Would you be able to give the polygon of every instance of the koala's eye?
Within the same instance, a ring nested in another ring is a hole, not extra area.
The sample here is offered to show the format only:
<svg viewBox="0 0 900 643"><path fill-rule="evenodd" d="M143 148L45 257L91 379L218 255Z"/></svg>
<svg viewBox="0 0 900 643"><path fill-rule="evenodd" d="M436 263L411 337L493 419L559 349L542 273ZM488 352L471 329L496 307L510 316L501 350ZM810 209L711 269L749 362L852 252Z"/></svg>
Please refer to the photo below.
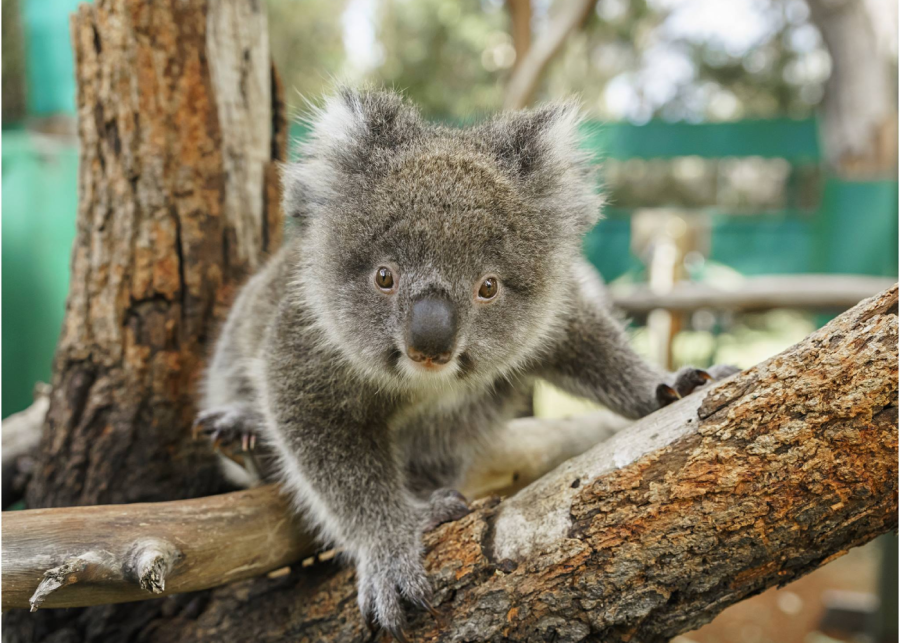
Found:
<svg viewBox="0 0 900 643"><path fill-rule="evenodd" d="M392 271L387 267L382 266L376 270L374 278L376 286L383 291L389 292L393 290L395 285L395 280Z"/></svg>
<svg viewBox="0 0 900 643"><path fill-rule="evenodd" d="M487 277L482 281L477 294L478 299L484 301L488 301L495 298L499 291L499 282L496 277Z"/></svg>

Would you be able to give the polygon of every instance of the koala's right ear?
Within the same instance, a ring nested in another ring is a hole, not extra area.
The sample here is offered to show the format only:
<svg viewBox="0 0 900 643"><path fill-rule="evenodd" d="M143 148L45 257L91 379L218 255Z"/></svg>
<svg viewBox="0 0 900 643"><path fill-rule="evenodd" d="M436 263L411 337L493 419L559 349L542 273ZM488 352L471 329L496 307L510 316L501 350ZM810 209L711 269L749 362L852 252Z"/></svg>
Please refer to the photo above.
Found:
<svg viewBox="0 0 900 643"><path fill-rule="evenodd" d="M286 165L283 176L284 195L283 202L286 215L302 219L314 215L339 197L341 188L353 181L377 173L391 153L411 144L422 135L423 129L421 118L415 109L396 93L384 91L359 91L343 88L330 96L305 119L310 127L308 137L301 147L301 161Z"/></svg>

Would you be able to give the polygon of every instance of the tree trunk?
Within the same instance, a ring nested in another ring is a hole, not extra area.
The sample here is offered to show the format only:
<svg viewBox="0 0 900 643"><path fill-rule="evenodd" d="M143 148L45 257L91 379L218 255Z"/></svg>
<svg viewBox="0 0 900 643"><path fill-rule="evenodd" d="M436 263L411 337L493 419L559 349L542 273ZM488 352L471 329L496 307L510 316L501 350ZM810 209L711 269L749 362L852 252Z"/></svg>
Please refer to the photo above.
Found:
<svg viewBox="0 0 900 643"><path fill-rule="evenodd" d="M426 565L435 586L435 606L444 624L426 614L414 614L410 633L415 641L664 641L706 623L727 606L776 585L785 584L897 526L897 286L857 306L794 347L760 365L648 417L582 455L568 461L506 501L479 501L472 514L426 535ZM146 621L137 640L165 643L195 641L366 641L371 639L357 612L353 570L330 563L297 567L289 573L232 584L203 595L162 598L161 615Z"/></svg>
<svg viewBox="0 0 900 643"><path fill-rule="evenodd" d="M269 56L263 8L253 0L144 2L109 0L82 6L73 20L80 144L79 205L66 316L55 360L53 390L38 467L26 498L30 507L147 501L190 497L216 490L214 458L189 439L197 380L208 347L237 287L279 240L282 221L279 203L273 196L273 162L285 156L285 129Z"/></svg>
<svg viewBox="0 0 900 643"><path fill-rule="evenodd" d="M207 445L192 442L190 432L199 373L210 344L238 286L280 242L283 221L274 162L286 158L286 132L282 96L270 60L264 3L253 0L101 0L81 6L71 22L78 86L77 103L80 144L79 204L66 315L55 358L52 394L36 468L25 497L29 508L165 500L198 496L222 490L222 481ZM151 611L111 608L59 615L54 629L71 632L79 621L105 630L102 640L117 640L116 627L139 629L137 619L160 610L159 604ZM5 637L28 639L28 631L44 622L14 623L17 618L4 618Z"/></svg>

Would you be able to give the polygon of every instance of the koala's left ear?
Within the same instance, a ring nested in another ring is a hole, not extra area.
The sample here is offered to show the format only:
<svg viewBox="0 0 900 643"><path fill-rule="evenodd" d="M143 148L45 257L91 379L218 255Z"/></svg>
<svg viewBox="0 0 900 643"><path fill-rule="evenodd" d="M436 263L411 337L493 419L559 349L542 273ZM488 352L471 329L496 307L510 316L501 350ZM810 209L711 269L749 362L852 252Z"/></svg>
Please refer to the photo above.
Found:
<svg viewBox="0 0 900 643"><path fill-rule="evenodd" d="M393 92L342 88L326 99L321 107L315 109L307 119L310 129L309 136L301 148L301 160L286 167L283 175L285 213L301 219L313 215L324 204L338 196L341 185L357 176L377 172L380 159L395 151L416 141L423 133L422 121L417 111L399 95Z"/></svg>
<svg viewBox="0 0 900 643"><path fill-rule="evenodd" d="M580 106L574 101L548 104L533 110L514 112L502 115L487 124L484 134L491 151L502 167L534 198L545 201L563 214L571 217L573 223L583 232L591 228L599 218L602 200L597 191L598 183L596 168L591 155L581 147L580 128L584 121Z"/></svg>

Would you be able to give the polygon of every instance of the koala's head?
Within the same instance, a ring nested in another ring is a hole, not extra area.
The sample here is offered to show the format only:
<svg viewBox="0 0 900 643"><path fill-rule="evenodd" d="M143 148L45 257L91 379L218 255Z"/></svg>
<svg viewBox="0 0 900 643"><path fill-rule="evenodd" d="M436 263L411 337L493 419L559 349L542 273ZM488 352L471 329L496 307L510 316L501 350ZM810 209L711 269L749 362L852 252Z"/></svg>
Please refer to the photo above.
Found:
<svg viewBox="0 0 900 643"><path fill-rule="evenodd" d="M393 93L340 91L310 118L311 131L300 160L285 171L285 210L301 222L302 263L299 284L327 337L361 372L397 387L443 387L453 383L486 382L525 364L556 330L572 299L572 261L581 254L581 237L599 217L600 202L588 161L578 148L579 109L571 104L552 105L532 111L507 114L463 130L427 124L412 106Z"/></svg>

